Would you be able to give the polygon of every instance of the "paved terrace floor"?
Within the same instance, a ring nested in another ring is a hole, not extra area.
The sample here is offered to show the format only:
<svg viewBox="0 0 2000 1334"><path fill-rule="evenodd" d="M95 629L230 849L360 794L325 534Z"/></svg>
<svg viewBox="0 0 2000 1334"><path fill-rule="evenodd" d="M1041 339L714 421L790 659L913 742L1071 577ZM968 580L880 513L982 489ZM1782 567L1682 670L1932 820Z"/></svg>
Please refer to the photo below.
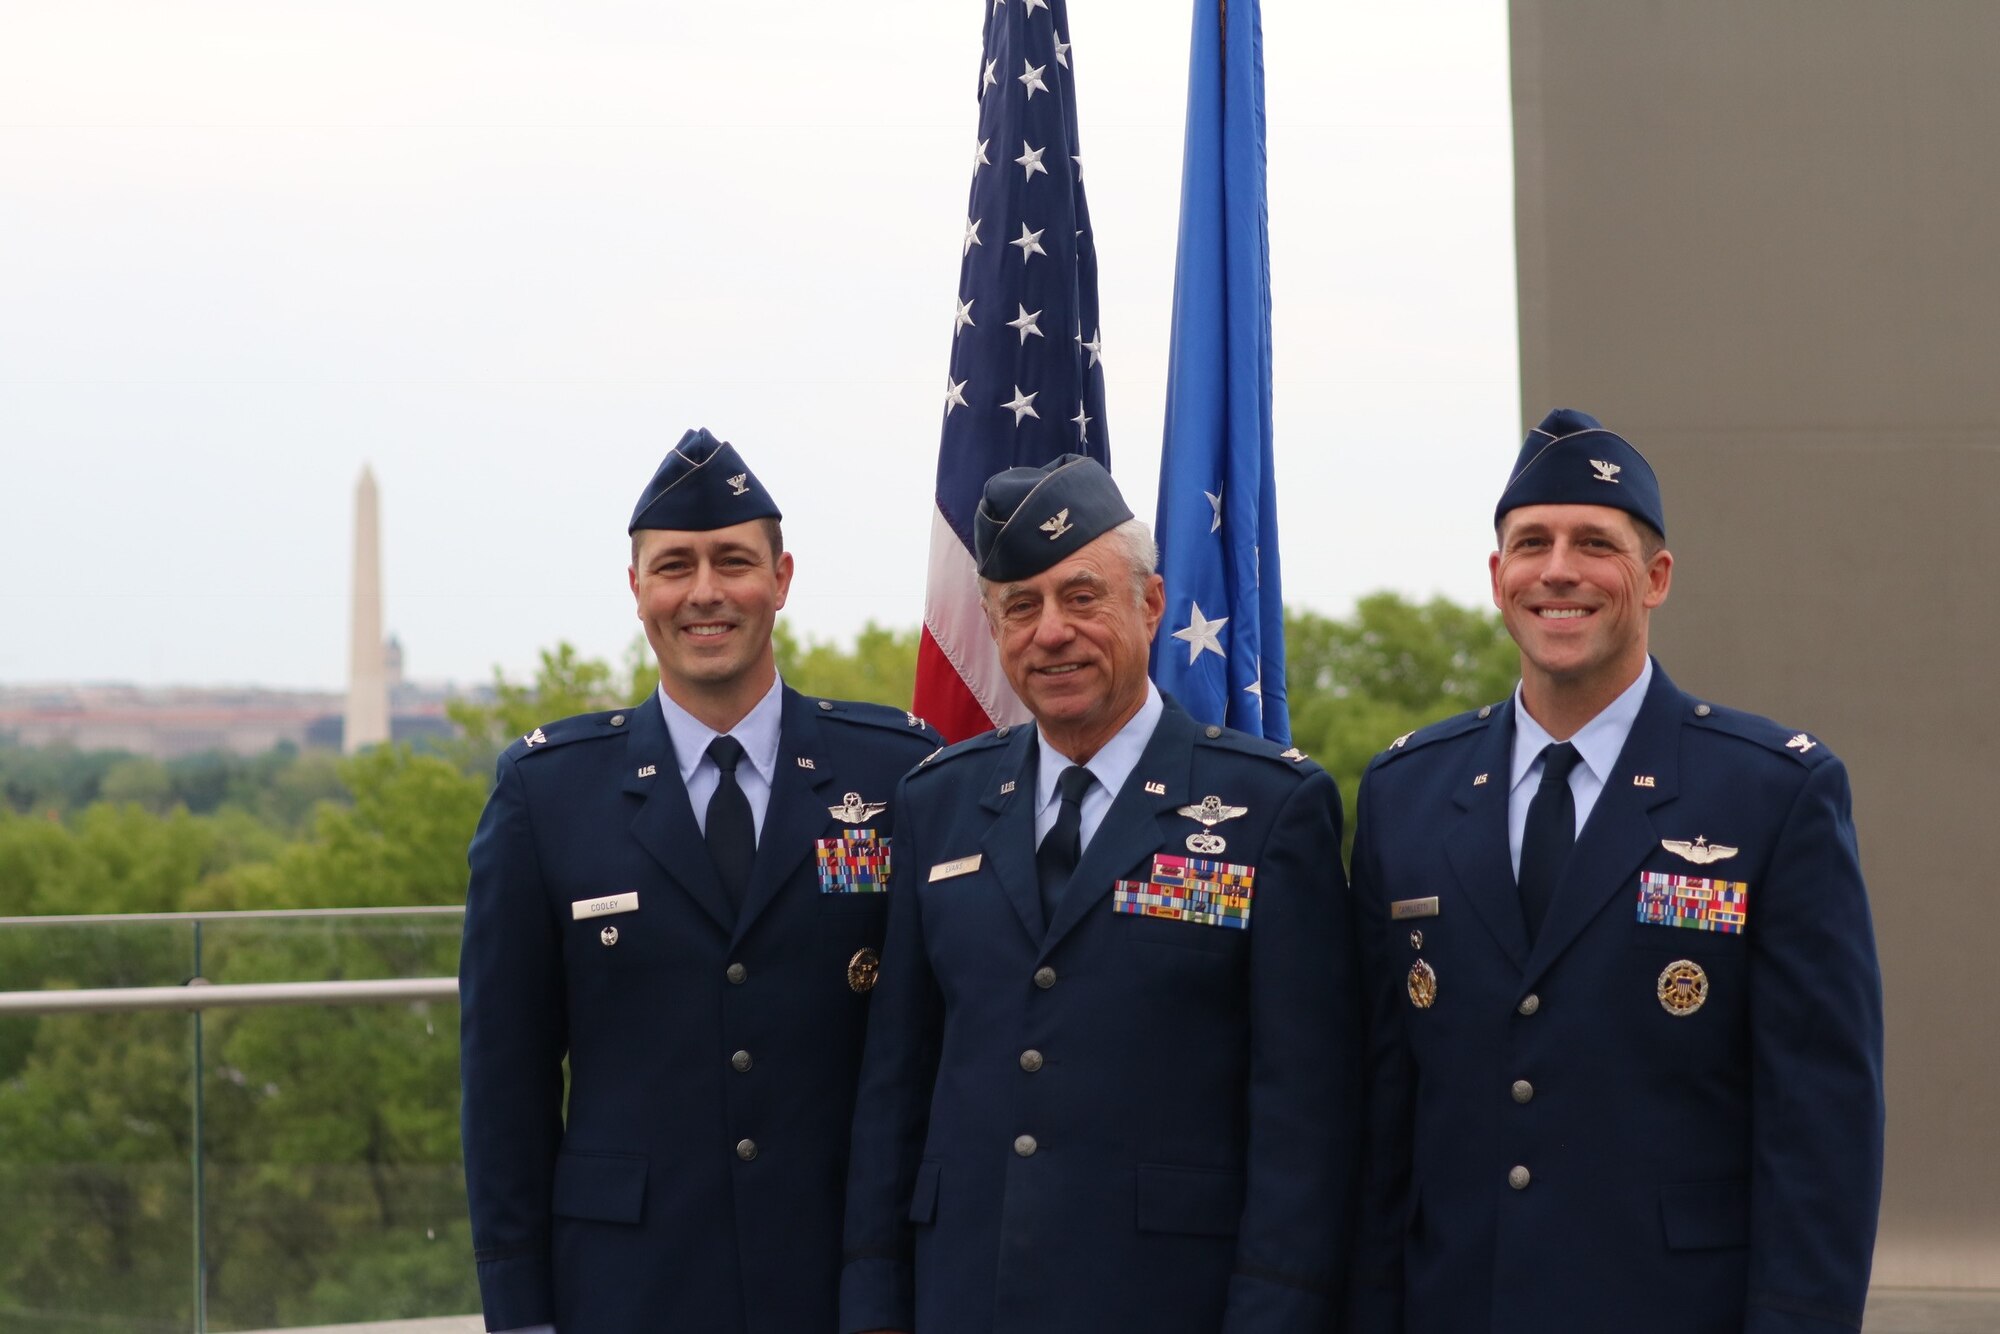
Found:
<svg viewBox="0 0 2000 1334"><path fill-rule="evenodd" d="M1870 1294L1864 1334L2000 1334L2000 1291L1953 1291L1902 1289L1878 1289ZM477 1315L423 1320L320 1327L268 1332L272 1334L480 1334L484 1327Z"/></svg>

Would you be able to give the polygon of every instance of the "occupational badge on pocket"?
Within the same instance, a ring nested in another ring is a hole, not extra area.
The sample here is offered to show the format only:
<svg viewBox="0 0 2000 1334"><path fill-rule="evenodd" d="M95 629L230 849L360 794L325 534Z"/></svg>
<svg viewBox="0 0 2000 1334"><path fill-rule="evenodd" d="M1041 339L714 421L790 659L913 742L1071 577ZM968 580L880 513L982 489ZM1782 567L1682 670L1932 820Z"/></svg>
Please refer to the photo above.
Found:
<svg viewBox="0 0 2000 1334"><path fill-rule="evenodd" d="M1196 924L1241 929L1249 927L1254 890L1255 867L1244 865L1162 854L1154 856L1150 877L1144 881L1120 880L1114 885L1113 906L1116 913L1180 920Z"/></svg>
<svg viewBox="0 0 2000 1334"><path fill-rule="evenodd" d="M1656 984L1656 995L1662 1006L1671 1015L1677 1017L1692 1015L1704 1005L1709 993L1709 978L1700 965L1690 960L1682 959L1669 964L1660 974Z"/></svg>
<svg viewBox="0 0 2000 1334"><path fill-rule="evenodd" d="M1642 923L1730 934L1743 934L1747 920L1747 883L1645 871L1641 874L1637 904L1637 920Z"/></svg>
<svg viewBox="0 0 2000 1334"><path fill-rule="evenodd" d="M1435 1003L1438 985L1436 973L1428 963L1421 959L1413 963L1406 980L1406 990L1413 1005L1420 1009L1428 1009Z"/></svg>
<svg viewBox="0 0 2000 1334"><path fill-rule="evenodd" d="M815 851L820 891L824 893L880 893L888 891L890 870L890 838L880 837L874 829L843 829L841 837L816 839Z"/></svg>

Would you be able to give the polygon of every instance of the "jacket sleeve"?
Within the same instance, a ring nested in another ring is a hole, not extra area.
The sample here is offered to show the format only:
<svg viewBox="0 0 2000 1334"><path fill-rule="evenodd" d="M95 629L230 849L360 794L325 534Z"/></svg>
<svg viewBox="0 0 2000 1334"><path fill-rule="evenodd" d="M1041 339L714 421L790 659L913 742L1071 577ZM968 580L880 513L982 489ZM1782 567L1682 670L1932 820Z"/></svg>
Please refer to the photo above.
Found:
<svg viewBox="0 0 2000 1334"><path fill-rule="evenodd" d="M562 1134L563 1063L567 1029L560 938L542 881L522 776L513 758L502 756L497 781L469 849L470 879L460 965L462 1140L478 1276L487 1328L499 1331L551 1322L555 1316L551 1273L551 1200L553 1169Z"/></svg>
<svg viewBox="0 0 2000 1334"><path fill-rule="evenodd" d="M1882 1175L1884 1121L1882 996L1870 914L1859 863L1846 772L1830 755L1811 769L1779 833L1765 886L1750 886L1746 933L1751 952L1751 1204L1747 1334L1824 1334L1860 1329L1873 1249Z"/></svg>
<svg viewBox="0 0 2000 1334"><path fill-rule="evenodd" d="M1331 1328L1338 1310L1351 1231L1360 1103L1358 1002L1350 911L1340 860L1340 798L1331 776L1316 771L1295 789L1279 813L1256 870L1250 953L1250 1036L1245 1198L1223 1334L1315 1334Z"/></svg>
<svg viewBox="0 0 2000 1334"><path fill-rule="evenodd" d="M920 836L924 812L910 805L907 777L894 798L898 817L890 907L878 984L872 997L852 1132L840 1301L840 1331L914 1330L914 1240L910 1213L939 1055L943 1001L931 970L923 936L920 891L929 862Z"/></svg>
<svg viewBox="0 0 2000 1334"><path fill-rule="evenodd" d="M1380 871L1373 795L1364 776L1357 804L1352 884L1365 1017L1365 1046L1362 1069L1366 1093L1355 1242L1349 1275L1347 1329L1356 1334L1399 1334L1403 1326L1403 1248L1411 1214L1414 1071L1403 1029L1405 1009L1399 998L1403 983L1390 952L1387 900Z"/></svg>

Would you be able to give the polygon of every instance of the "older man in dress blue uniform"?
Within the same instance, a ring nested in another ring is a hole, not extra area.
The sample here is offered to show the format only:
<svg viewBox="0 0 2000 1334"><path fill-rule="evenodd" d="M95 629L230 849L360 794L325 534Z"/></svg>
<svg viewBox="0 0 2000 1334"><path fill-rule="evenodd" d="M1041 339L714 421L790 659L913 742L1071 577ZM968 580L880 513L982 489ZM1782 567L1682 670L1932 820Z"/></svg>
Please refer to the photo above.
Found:
<svg viewBox="0 0 2000 1334"><path fill-rule="evenodd" d="M508 748L474 840L461 971L464 1155L487 1328L559 1330L564 1334L799 1334L835 1324L844 1168L864 1019L890 896L894 784L939 738L901 710L802 697L777 679L770 633L794 571L769 494L730 445L690 431L661 465L633 511L630 588L661 673L658 694L631 707L547 723Z"/></svg>
<svg viewBox="0 0 2000 1334"><path fill-rule="evenodd" d="M1649 615L1667 599L1673 568L1657 481L1638 450L1585 414L1557 410L1529 435L1495 513L1499 549L1490 561L1493 595L1522 659L1514 698L1397 739L1362 779L1353 866L1371 1006L1371 1130L1354 1303L1356 1329L1384 1334L1824 1334L1860 1328L1879 1202L1883 1129L1881 988L1843 766L1819 737L1685 695L1648 654Z"/></svg>
<svg viewBox="0 0 2000 1334"><path fill-rule="evenodd" d="M1294 750L1194 721L1146 679L1147 650L1164 604L1151 541L1098 463L1068 455L1041 469L1014 468L988 481L974 528L983 599L1010 683L1036 720L957 744L919 767L899 789L898 877L855 1120L840 1330L968 1334L1202 1334L1324 1330L1335 1311L1346 1245L1358 1103L1358 1026L1339 845L1340 802L1329 776Z"/></svg>

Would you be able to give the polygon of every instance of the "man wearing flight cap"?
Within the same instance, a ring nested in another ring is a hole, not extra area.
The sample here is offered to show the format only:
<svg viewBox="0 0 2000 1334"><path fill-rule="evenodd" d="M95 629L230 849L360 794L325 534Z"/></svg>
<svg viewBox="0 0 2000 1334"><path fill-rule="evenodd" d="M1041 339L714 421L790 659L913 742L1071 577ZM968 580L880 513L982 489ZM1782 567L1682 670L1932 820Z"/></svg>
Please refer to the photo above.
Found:
<svg viewBox="0 0 2000 1334"><path fill-rule="evenodd" d="M890 897L894 783L939 740L918 718L895 709L802 697L777 679L770 634L794 572L770 495L731 445L691 430L661 464L632 514L629 586L660 671L659 691L631 707L547 723L508 747L473 844L461 976L464 1152L481 1291L488 1329L558 1329L563 1334L795 1334L834 1325L848 1123L867 1003Z"/></svg>
<svg viewBox="0 0 2000 1334"><path fill-rule="evenodd" d="M1828 1334L1861 1326L1879 1200L1883 1125L1881 988L1843 766L1819 737L1683 694L1648 653L1649 615L1666 600L1673 572L1658 481L1637 449L1584 414L1561 409L1529 435L1495 512L1498 551L1489 559L1493 597L1520 652L1521 682L1511 698L1397 739L1366 771L1358 799L1353 874L1371 1016L1369 1124L1352 1327L1367 1334L1696 1334Z"/></svg>
<svg viewBox="0 0 2000 1334"><path fill-rule="evenodd" d="M855 1117L840 1331L913 1330L928 1334L1319 1332L1337 1311L1358 1111L1358 1027L1340 856L1340 802L1329 775L1294 750L1195 721L1147 681L1148 646L1164 606L1152 541L1099 463L1068 454L1041 469L1015 468L988 480L974 530L982 599L1009 681L1036 721L966 740L923 763L899 788L898 876Z"/></svg>

